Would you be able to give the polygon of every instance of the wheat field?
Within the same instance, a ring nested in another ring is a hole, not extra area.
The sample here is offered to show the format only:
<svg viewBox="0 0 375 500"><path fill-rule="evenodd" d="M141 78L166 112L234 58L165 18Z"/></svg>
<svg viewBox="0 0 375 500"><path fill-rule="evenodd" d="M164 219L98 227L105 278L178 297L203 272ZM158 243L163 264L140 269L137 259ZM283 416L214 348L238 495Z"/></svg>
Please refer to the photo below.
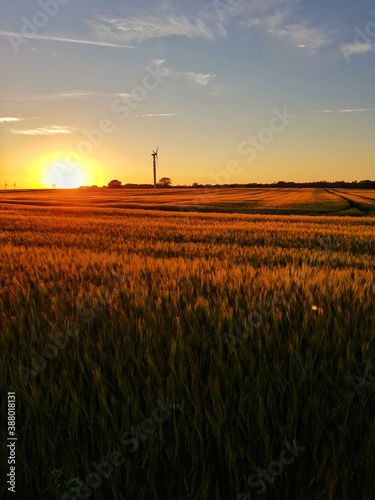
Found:
<svg viewBox="0 0 375 500"><path fill-rule="evenodd" d="M2 191L2 202L12 206L26 205L30 208L34 207L53 206L62 209L71 207L94 210L100 208L110 208L114 210L130 208L139 208L153 210L197 212L269 214L298 215L306 215L369 216L375 215L375 191L371 190L307 188L232 188L212 188L178 189L174 188L166 189L98 189L23 191Z"/></svg>
<svg viewBox="0 0 375 500"><path fill-rule="evenodd" d="M0 204L0 258L1 382L3 392L15 391L17 400L17 498L42 499L77 498L114 499L292 499L369 500L375 496L375 339L375 269L374 192L356 190L276 189L176 190L92 190L1 193ZM2 485L1 496L6 495L6 485Z"/></svg>

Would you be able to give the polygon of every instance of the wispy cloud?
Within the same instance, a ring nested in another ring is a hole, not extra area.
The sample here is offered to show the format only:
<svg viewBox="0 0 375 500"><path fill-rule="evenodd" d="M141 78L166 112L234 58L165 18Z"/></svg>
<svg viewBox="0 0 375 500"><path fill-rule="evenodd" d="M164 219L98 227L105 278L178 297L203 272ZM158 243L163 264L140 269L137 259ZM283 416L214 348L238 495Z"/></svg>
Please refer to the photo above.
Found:
<svg viewBox="0 0 375 500"><path fill-rule="evenodd" d="M151 16L143 18L132 17L124 18L100 17L96 20L86 20L93 34L100 40L114 42L142 42L149 39L176 36L181 36L193 39L202 38L213 40L215 36L211 27L201 18L190 20L186 16L164 17Z"/></svg>
<svg viewBox="0 0 375 500"><path fill-rule="evenodd" d="M327 109L315 110L315 112L322 113L351 113L366 112L370 112L375 111L375 108L349 108L347 109L329 110Z"/></svg>
<svg viewBox="0 0 375 500"><path fill-rule="evenodd" d="M68 98L85 97L95 95L98 93L94 91L74 90L76 91L62 91L57 93L56 96L57 98L61 97L62 98Z"/></svg>
<svg viewBox="0 0 375 500"><path fill-rule="evenodd" d="M24 120L24 118L10 117L0 117L0 123L4 123L19 122Z"/></svg>
<svg viewBox="0 0 375 500"><path fill-rule="evenodd" d="M341 47L342 51L348 56L350 56L353 54L362 54L370 52L375 51L375 44L371 43L349 43L345 44L342 44Z"/></svg>
<svg viewBox="0 0 375 500"><path fill-rule="evenodd" d="M326 31L323 27L310 27L304 22L290 22L293 17L293 12L288 6L283 10L276 10L271 14L267 14L257 17L251 17L246 21L241 21L241 24L251 27L257 27L277 38L282 39L287 43L296 47L308 50L314 52L329 41L329 37Z"/></svg>
<svg viewBox="0 0 375 500"><path fill-rule="evenodd" d="M327 36L324 30L320 28L311 28L303 24L293 24L285 26L283 29L278 29L273 32L277 35L276 36L284 38L288 42L296 46L314 51L318 49L322 46L326 44L328 40Z"/></svg>
<svg viewBox="0 0 375 500"><path fill-rule="evenodd" d="M356 109L343 109L339 110L340 113L344 113L361 112L366 112L375 111L375 108L358 108Z"/></svg>
<svg viewBox="0 0 375 500"><path fill-rule="evenodd" d="M190 72L182 73L180 74L186 74L186 75L190 81L197 85L199 85L205 87L216 78L216 75L209 74L203 73L197 73L189 71Z"/></svg>
<svg viewBox="0 0 375 500"><path fill-rule="evenodd" d="M22 135L38 136L42 135L46 136L57 135L62 135L71 134L73 129L68 127L56 126L51 126L47 127L40 127L33 129L19 129L21 130L12 129L11 131L13 134Z"/></svg>
<svg viewBox="0 0 375 500"><path fill-rule="evenodd" d="M23 98L32 101L48 101L64 99L75 99L91 97L99 96L106 97L115 97L113 96L125 97L131 95L127 93L104 93L91 90L64 90L60 91L40 94L32 94L23 96ZM14 97L9 95L8 99L11 100L19 99L19 96Z"/></svg>
<svg viewBox="0 0 375 500"><path fill-rule="evenodd" d="M70 38L53 36L47 35L29 35L24 36L23 34L12 32L0 31L0 36L23 38L27 40L39 40L57 42L69 43L87 45L107 47L122 48L134 48L133 46L110 42L81 39Z"/></svg>
<svg viewBox="0 0 375 500"><path fill-rule="evenodd" d="M260 17L253 17L244 22L240 23L250 26L258 26L270 32L281 26L285 18L285 14L279 10L271 15Z"/></svg>
<svg viewBox="0 0 375 500"><path fill-rule="evenodd" d="M20 96L19 94L9 94L5 97L0 95L0 100L15 101L23 100L40 102L38 101L56 101L61 100L102 97L111 97L109 98L120 97L124 98L132 96L130 92L111 92L105 93L92 90L62 90L62 91L34 94L24 94ZM2 119L4 121L19 121L25 119L13 119L11 120L6 117L4 119L0 118L0 124ZM167 71L166 67L164 71Z"/></svg>
<svg viewBox="0 0 375 500"><path fill-rule="evenodd" d="M175 74L178 73L169 68L165 66L164 67L165 59L152 59L152 64L160 75L165 78L171 75L171 74Z"/></svg>
<svg viewBox="0 0 375 500"><path fill-rule="evenodd" d="M148 114L144 114L140 115L141 114L133 115L136 117L140 117L144 118L149 117L169 117L176 116L179 114L173 113L146 113Z"/></svg>
<svg viewBox="0 0 375 500"><path fill-rule="evenodd" d="M34 101L53 100L64 99L75 98L88 97L100 94L94 91L88 90L72 90L70 91L61 91L42 94L34 94L29 96L28 99Z"/></svg>
<svg viewBox="0 0 375 500"><path fill-rule="evenodd" d="M197 86L206 87L210 84L216 79L217 75L207 73L188 71L181 71L175 70L164 65L166 61L163 59L156 59L151 62L157 69L158 72L165 78L169 76L174 77L181 77L186 79L190 82Z"/></svg>
<svg viewBox="0 0 375 500"><path fill-rule="evenodd" d="M244 19L251 17L260 20L258 16L267 13L280 7L281 1L284 6L294 0L264 0L236 1L238 2L212 0L206 3L202 1L203 7L199 14L201 18L205 20L206 24L211 27L212 32L219 37L227 36L228 32L232 23L240 22Z"/></svg>

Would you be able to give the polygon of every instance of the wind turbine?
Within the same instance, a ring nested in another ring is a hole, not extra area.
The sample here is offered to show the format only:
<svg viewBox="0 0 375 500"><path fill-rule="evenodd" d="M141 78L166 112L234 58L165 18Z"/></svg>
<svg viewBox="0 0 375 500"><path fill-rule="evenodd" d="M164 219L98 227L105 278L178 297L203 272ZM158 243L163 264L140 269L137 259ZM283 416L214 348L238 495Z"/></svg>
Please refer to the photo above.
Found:
<svg viewBox="0 0 375 500"><path fill-rule="evenodd" d="M13 187L15 190L16 188L16 182L14 182Z"/></svg>
<svg viewBox="0 0 375 500"><path fill-rule="evenodd" d="M153 159L153 165L154 183L154 189L156 189L156 165L158 161L158 148L157 146L156 151L152 151L151 157L152 155Z"/></svg>
<svg viewBox="0 0 375 500"><path fill-rule="evenodd" d="M5 191L7 189L8 185L5 180Z"/></svg>

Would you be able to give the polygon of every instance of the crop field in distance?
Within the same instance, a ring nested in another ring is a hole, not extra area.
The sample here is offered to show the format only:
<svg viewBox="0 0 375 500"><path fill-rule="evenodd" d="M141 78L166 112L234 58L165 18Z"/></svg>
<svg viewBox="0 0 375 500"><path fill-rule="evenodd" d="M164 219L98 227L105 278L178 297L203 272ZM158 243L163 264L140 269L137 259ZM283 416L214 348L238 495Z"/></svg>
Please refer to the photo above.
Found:
<svg viewBox="0 0 375 500"><path fill-rule="evenodd" d="M176 189L172 188L155 190L151 189L88 189L72 190L12 191L2 192L2 202L16 205L53 206L59 207L108 208L114 209L137 208L171 211L185 211L238 213L308 215L349 215L354 216L375 215L375 191L362 189L302 188L219 188Z"/></svg>
<svg viewBox="0 0 375 500"><path fill-rule="evenodd" d="M173 189L8 191L0 193L0 319L1 385L3 393L16 392L17 499L215 500L290 499L369 500L375 498L375 191L334 189ZM2 483L0 497L5 498L7 486ZM6 428L2 426L2 437L6 443Z"/></svg>

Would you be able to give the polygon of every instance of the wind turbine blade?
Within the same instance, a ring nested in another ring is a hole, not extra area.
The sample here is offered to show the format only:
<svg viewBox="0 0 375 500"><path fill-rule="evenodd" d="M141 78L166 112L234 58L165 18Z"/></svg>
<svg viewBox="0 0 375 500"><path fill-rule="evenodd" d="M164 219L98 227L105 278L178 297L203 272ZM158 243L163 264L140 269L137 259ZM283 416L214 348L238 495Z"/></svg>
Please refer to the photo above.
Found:
<svg viewBox="0 0 375 500"><path fill-rule="evenodd" d="M158 154L158 145L156 149L156 154Z"/></svg>

